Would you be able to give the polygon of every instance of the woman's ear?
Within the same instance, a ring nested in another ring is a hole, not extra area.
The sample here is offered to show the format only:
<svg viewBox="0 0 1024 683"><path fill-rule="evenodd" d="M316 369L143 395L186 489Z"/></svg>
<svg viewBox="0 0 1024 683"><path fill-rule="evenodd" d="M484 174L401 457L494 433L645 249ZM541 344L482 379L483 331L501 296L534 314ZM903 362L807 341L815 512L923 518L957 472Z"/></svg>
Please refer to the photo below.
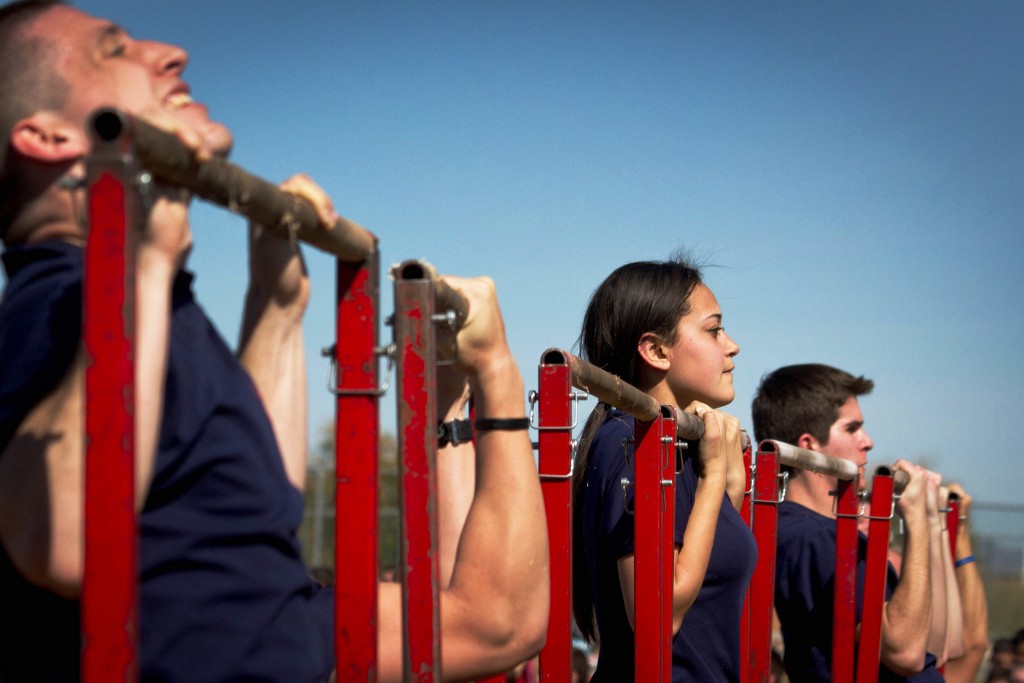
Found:
<svg viewBox="0 0 1024 683"><path fill-rule="evenodd" d="M11 131L10 146L22 157L46 164L60 164L80 158L89 152L90 145L84 132L71 125L61 116L53 112L41 111L33 114L16 122Z"/></svg>
<svg viewBox="0 0 1024 683"><path fill-rule="evenodd" d="M638 354L648 366L658 370L665 371L670 367L670 362L666 353L666 348L662 339L657 335L653 333L644 333L641 337L637 347Z"/></svg>

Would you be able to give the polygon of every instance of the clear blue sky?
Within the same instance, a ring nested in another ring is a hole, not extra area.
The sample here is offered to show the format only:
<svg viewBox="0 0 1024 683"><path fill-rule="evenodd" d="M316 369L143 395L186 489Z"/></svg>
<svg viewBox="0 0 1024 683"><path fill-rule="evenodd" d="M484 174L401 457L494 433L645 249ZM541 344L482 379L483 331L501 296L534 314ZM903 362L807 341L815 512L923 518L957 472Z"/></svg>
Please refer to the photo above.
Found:
<svg viewBox="0 0 1024 683"><path fill-rule="evenodd" d="M874 378L877 390L861 402L876 445L872 463L921 458L963 484L981 501L1018 503L1022 486L1020 432L1024 417L1024 275L1024 4L1017 2L878 2L692 3L682 2L321 2L88 0L77 6L117 21L136 36L178 42L193 58L186 75L195 96L236 132L234 161L271 180L307 171L331 193L340 211L380 235L384 265L423 256L444 272L491 275L499 285L511 341L529 388L536 386L536 363L545 347L573 345L588 295L612 269L630 260L660 258L685 245L719 265L706 273L742 353L737 357L737 400L728 408L749 426L749 404L761 375L785 363L825 362ZM194 261L200 298L227 337L235 340L244 285L244 223L220 209L198 210ZM318 349L332 341L333 261L307 251L316 290L307 321L313 429L333 416ZM384 428L393 431L394 395L388 395ZM384 282L385 312L391 312L390 284Z"/></svg>

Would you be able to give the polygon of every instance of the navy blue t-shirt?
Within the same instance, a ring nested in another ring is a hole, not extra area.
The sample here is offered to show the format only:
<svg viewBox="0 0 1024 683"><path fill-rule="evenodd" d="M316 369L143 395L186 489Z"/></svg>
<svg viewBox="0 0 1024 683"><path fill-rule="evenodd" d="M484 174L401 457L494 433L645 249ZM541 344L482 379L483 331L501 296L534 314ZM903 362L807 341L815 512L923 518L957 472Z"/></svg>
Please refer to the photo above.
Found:
<svg viewBox="0 0 1024 683"><path fill-rule="evenodd" d="M633 480L633 418L613 409L593 440L589 463L584 476L583 541L601 644L597 669L592 680L597 683L631 681L634 675L634 635L627 619L617 569L618 560L634 552L633 516L626 511L621 479ZM745 593L756 562L756 545L752 535L727 497L723 496L708 568L700 591L672 642L672 681L737 681L739 676L739 627ZM693 457L683 457L683 470L676 475L675 544L680 547L693 504L697 481Z"/></svg>
<svg viewBox="0 0 1024 683"><path fill-rule="evenodd" d="M330 592L319 591L302 564L296 534L303 508L302 496L288 481L270 424L252 381L191 296L191 274L179 273L174 286L164 415L153 481L140 520L140 653L142 681L326 681L333 664ZM9 279L0 307L0 449L4 448L22 418L64 377L80 341L82 249L59 241L39 245L9 249L2 255ZM77 604L33 589L14 570L0 548L0 594L4 607L0 623L0 673L6 683L77 680L79 649Z"/></svg>
<svg viewBox="0 0 1024 683"><path fill-rule="evenodd" d="M779 506L778 535L774 604L780 621L785 648L784 664L790 681L831 681L832 632L834 599L836 521L796 503L786 501ZM924 670L909 678L900 677L881 664L879 671L879 682L910 681L917 683L938 682L944 680L935 668L935 658L929 653ZM866 564L867 537L861 533L858 540L858 560L856 572L856 620L861 621ZM898 580L894 566L888 564L884 599L889 599Z"/></svg>

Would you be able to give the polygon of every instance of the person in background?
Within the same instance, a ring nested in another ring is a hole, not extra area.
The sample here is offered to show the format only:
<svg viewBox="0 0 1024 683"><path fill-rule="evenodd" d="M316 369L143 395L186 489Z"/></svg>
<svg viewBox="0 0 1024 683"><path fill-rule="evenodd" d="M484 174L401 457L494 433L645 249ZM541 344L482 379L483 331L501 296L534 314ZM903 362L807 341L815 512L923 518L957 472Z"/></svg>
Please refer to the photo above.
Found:
<svg viewBox="0 0 1024 683"><path fill-rule="evenodd" d="M835 477L797 469L790 473L786 500L779 508L775 603L784 639L786 672L793 681L831 681L833 594L835 563ZM878 680L942 681L933 652L959 651L954 629L950 630L946 603L949 593L944 585L945 568L932 552L944 548L939 511L938 479L914 464L899 459L894 466L907 473L910 481L896 505L905 525L902 571L898 578L891 564L887 574ZM858 398L872 391L874 382L826 365L810 364L783 367L763 376L751 409L757 441L770 438L855 463L862 474L873 443L866 431ZM857 589L857 620L861 618L866 540L862 534L858 546Z"/></svg>
<svg viewBox="0 0 1024 683"><path fill-rule="evenodd" d="M973 499L959 483L951 483L947 489L959 497L959 518L956 539L954 565L955 579L962 607L964 648L962 656L947 661L944 673L947 683L970 683L975 681L989 646L989 624L987 603L982 580L974 555L970 524Z"/></svg>

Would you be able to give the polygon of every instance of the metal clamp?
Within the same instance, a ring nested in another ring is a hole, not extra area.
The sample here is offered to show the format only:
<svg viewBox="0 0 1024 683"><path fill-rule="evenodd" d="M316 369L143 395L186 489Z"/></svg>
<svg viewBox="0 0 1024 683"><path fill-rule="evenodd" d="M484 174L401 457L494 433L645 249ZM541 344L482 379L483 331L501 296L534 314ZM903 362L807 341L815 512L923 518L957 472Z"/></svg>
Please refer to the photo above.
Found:
<svg viewBox="0 0 1024 683"><path fill-rule="evenodd" d="M628 515L633 515L635 510L630 508L630 502L627 496L627 492L633 485L628 478L623 477L620 481L620 485L622 489L624 510Z"/></svg>
<svg viewBox="0 0 1024 683"><path fill-rule="evenodd" d="M574 389L570 394L569 397L572 402L572 422L568 425L539 426L539 414L535 421L535 408L536 404L539 400L539 394L537 390L531 390L528 395L530 405L529 416L531 428L540 431L557 431L574 430L578 424L578 403L589 399L589 394L582 392L578 392Z"/></svg>
<svg viewBox="0 0 1024 683"><path fill-rule="evenodd" d="M684 466L683 462L682 451L685 451L689 449L689 443L685 440L680 439L675 441L675 451L676 461L674 470L677 475L682 473Z"/></svg>
<svg viewBox="0 0 1024 683"><path fill-rule="evenodd" d="M895 515L896 504L900 497L900 494L893 493L891 503L891 507L888 516L883 516L868 514L862 514L863 517L869 520L878 521L891 521Z"/></svg>
<svg viewBox="0 0 1024 683"><path fill-rule="evenodd" d="M326 384L327 391L335 396L383 396L390 387L390 379L395 363L396 344L392 343L385 347L377 346L373 347L373 354L378 357L387 356L387 363L384 380L381 386L377 388L347 389L338 387L336 382L337 370L337 364L335 356L336 344L321 349L321 356L330 358L329 369Z"/></svg>
<svg viewBox="0 0 1024 683"><path fill-rule="evenodd" d="M865 497L865 492L858 492L859 507L858 512L854 514L842 513L838 512L838 496L833 496L833 512L837 518L853 518L858 519L865 516L865 512L867 503Z"/></svg>
<svg viewBox="0 0 1024 683"><path fill-rule="evenodd" d="M750 470L750 485L748 489L743 493L745 497L749 496L752 497L754 490L756 481L756 477L757 469L756 460L751 459Z"/></svg>
<svg viewBox="0 0 1024 683"><path fill-rule="evenodd" d="M776 497L773 499L762 499L754 498L753 502L757 504L766 504L777 505L782 503L785 499L787 493L789 473L788 471L783 471L776 474L779 481L779 488Z"/></svg>
<svg viewBox="0 0 1024 683"><path fill-rule="evenodd" d="M539 473L539 478L543 481L554 481L572 479L575 465L578 447L578 441L574 439L570 441L570 452L569 471L565 474L549 474Z"/></svg>

